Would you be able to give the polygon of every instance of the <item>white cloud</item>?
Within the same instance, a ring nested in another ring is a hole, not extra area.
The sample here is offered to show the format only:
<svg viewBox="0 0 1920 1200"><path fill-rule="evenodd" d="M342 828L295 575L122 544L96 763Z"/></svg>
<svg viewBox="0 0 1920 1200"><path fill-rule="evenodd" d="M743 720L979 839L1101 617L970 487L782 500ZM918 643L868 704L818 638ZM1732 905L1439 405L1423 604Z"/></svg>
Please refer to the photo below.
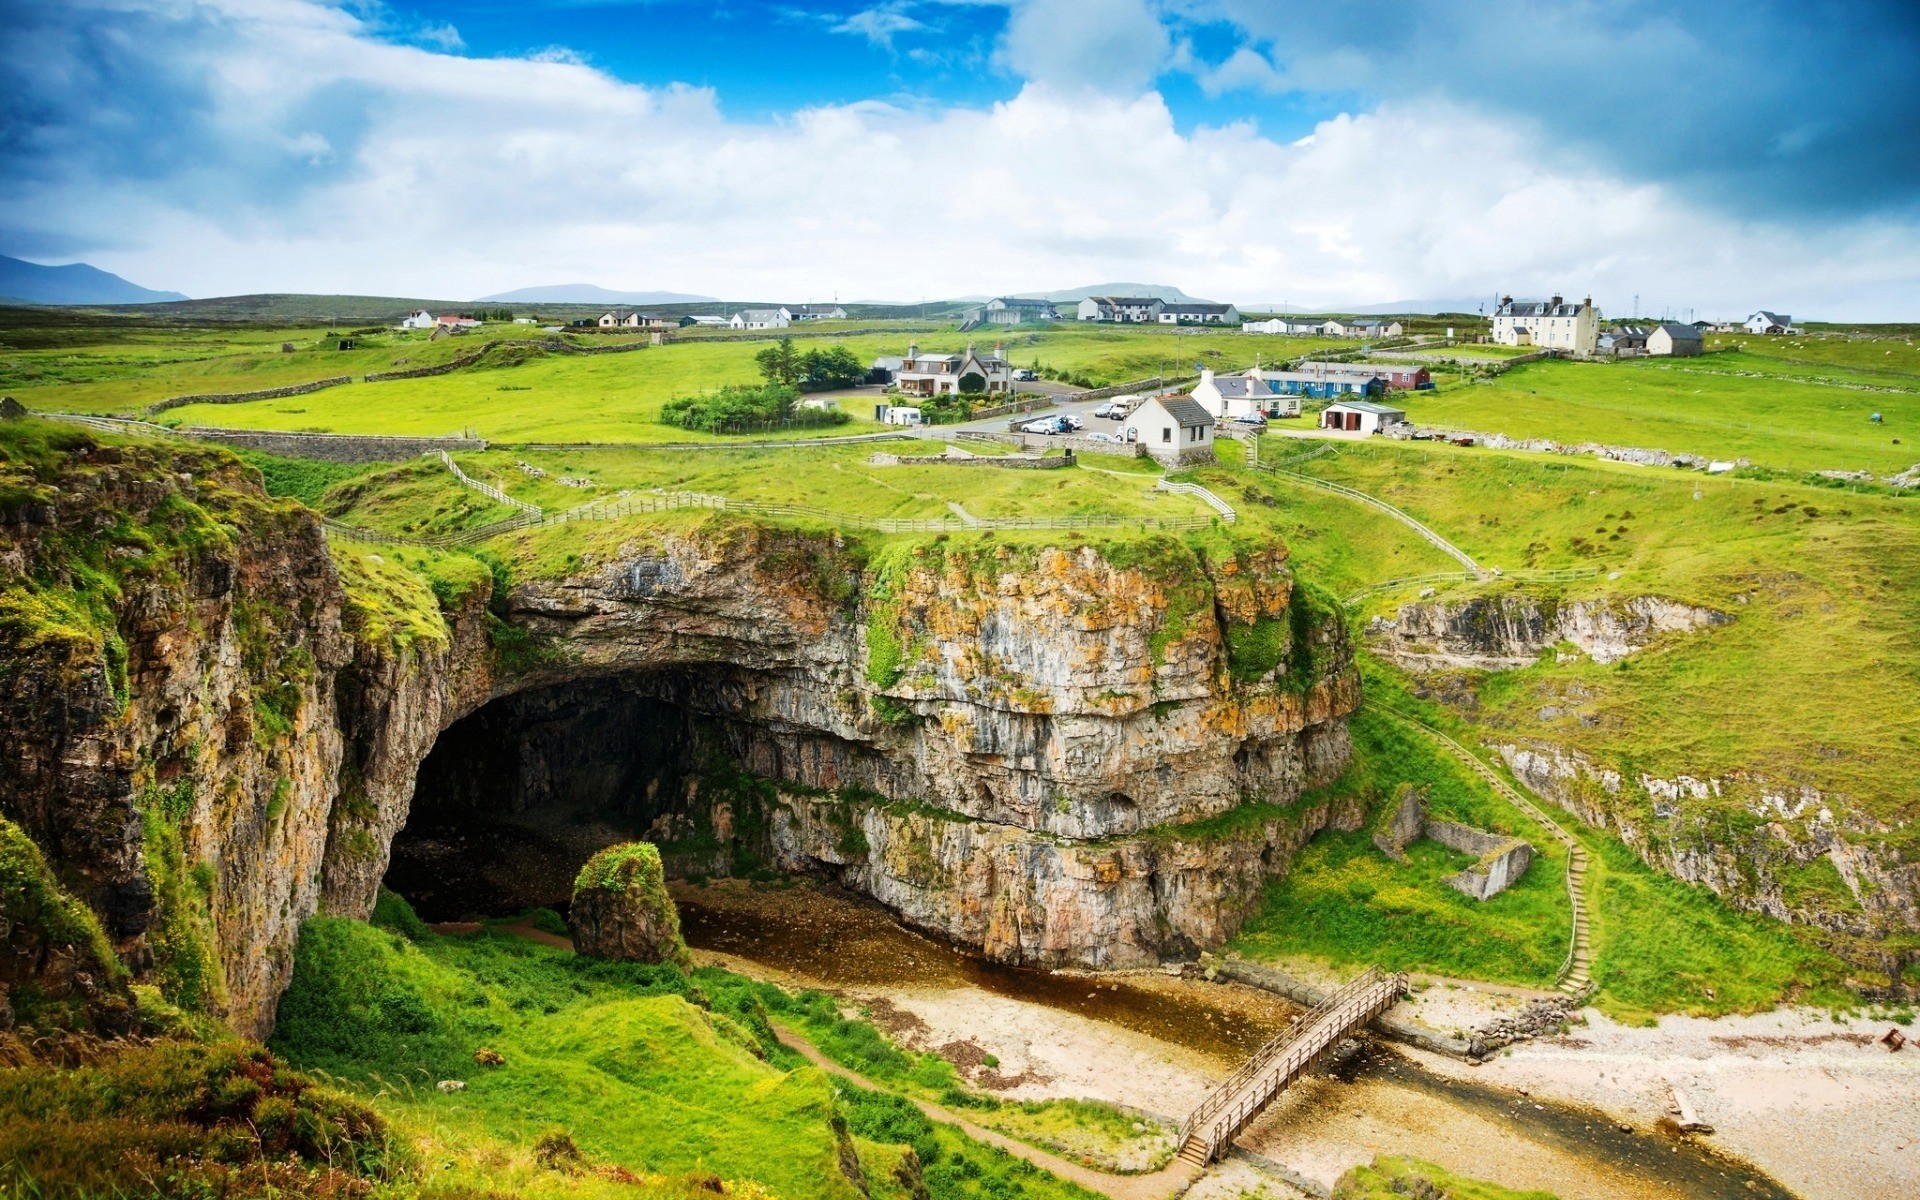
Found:
<svg viewBox="0 0 1920 1200"><path fill-rule="evenodd" d="M1145 0L1014 0L1000 46L1000 58L1006 67L1022 78L1058 87L1084 89L1116 94L1135 94L1152 83L1171 58L1173 47L1165 25Z"/></svg>
<svg viewBox="0 0 1920 1200"><path fill-rule="evenodd" d="M906 13L904 3L896 2L853 13L832 27L832 32L858 35L866 38L870 44L892 49L894 35L925 29L924 23Z"/></svg>
<svg viewBox="0 0 1920 1200"><path fill-rule="evenodd" d="M1156 93L1087 93L1075 79L1034 83L993 108L907 109L876 102L807 109L775 123L728 122L708 89L635 87L573 62L461 58L374 40L342 13L288 0L225 0L228 37L173 65L212 80L210 117L222 134L304 163L325 157L327 172L268 200L242 201L256 165L182 162L169 177L60 178L0 184L0 224L25 229L53 214L94 246L122 245L136 227L145 245L98 255L98 264L150 285L205 295L278 290L458 298L564 280L770 299L915 299L1130 279L1168 283L1225 300L1306 304L1553 291L1733 313L1763 304L1838 318L1910 313L1920 304L1920 237L1911 226L1863 223L1812 230L1711 217L1655 185L1629 183L1545 154L1528 128L1428 101L1323 122L1309 139L1281 145L1243 124L1181 132ZM336 137L309 131L315 98L358 97L364 111Z"/></svg>

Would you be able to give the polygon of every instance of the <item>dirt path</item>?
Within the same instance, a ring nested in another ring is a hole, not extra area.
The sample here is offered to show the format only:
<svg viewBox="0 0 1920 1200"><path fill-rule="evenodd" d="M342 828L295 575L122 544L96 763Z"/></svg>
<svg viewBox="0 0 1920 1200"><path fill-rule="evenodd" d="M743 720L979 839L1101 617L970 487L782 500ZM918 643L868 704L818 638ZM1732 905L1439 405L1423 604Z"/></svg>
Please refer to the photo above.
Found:
<svg viewBox="0 0 1920 1200"><path fill-rule="evenodd" d="M987 1143L1087 1189L1120 1200L1163 1200L1181 1191L1201 1173L1200 1169L1177 1158L1161 1169L1150 1174L1120 1175L1098 1171L977 1125L959 1115L936 1104L916 1099L911 1101L931 1119L957 1127L974 1140ZM828 1058L803 1037L777 1022L773 1028L780 1041L829 1074L848 1080L870 1090L884 1092L891 1090L871 1081Z"/></svg>

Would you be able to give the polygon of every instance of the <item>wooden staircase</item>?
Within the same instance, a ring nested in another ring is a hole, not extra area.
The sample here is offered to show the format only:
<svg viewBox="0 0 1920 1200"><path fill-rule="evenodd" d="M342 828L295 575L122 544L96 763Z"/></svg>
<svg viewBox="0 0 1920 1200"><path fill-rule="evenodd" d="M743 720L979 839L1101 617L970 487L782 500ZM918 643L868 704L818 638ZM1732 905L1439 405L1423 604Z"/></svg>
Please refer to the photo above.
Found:
<svg viewBox="0 0 1920 1200"><path fill-rule="evenodd" d="M1293 1082L1305 1074L1321 1057L1398 1000L1408 989L1405 973L1386 974L1375 966L1340 988L1270 1041L1200 1103L1179 1130L1179 1159L1201 1168L1221 1155L1237 1133Z"/></svg>
<svg viewBox="0 0 1920 1200"><path fill-rule="evenodd" d="M1567 881L1572 917L1569 949L1557 976L1558 989L1571 996L1584 995L1592 986L1592 956L1589 925L1585 906L1585 880L1589 857L1584 846L1531 800L1509 784L1481 758L1444 733L1404 713L1383 708L1377 711L1429 737L1476 772L1495 792L1530 816L1567 848Z"/></svg>

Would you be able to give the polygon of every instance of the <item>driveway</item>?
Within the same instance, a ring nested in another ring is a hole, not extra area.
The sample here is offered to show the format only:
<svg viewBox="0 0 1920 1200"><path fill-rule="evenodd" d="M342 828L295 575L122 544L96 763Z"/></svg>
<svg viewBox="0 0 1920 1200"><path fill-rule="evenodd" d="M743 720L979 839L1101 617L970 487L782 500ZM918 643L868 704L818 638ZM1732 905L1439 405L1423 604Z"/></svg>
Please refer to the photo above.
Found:
<svg viewBox="0 0 1920 1200"><path fill-rule="evenodd" d="M1092 410L1105 403L1105 399L1079 400L1075 398L1084 390L1062 384L1020 384L1023 390L1042 386L1050 390L1034 396L1035 400L1050 398L1056 402L1054 407L1038 408L1033 417L1069 414L1079 416L1085 424L1084 432L1104 431L1118 433L1124 428L1124 422L1112 421L1092 416ZM923 427L919 432L922 436L949 439L955 434L965 431L1006 432L1013 415L1001 415L959 424Z"/></svg>

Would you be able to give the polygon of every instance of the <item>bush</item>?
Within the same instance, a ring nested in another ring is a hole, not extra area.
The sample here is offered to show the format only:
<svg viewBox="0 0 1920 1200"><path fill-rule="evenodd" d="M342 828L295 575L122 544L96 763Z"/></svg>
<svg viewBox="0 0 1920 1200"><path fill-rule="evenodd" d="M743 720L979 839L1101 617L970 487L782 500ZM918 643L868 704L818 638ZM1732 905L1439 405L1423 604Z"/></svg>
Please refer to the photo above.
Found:
<svg viewBox="0 0 1920 1200"><path fill-rule="evenodd" d="M783 383L757 386L728 385L715 392L672 399L663 406L660 418L662 424L709 433L736 433L763 430L778 426L789 427L833 426L850 420L847 414L836 409L797 409L798 388Z"/></svg>

